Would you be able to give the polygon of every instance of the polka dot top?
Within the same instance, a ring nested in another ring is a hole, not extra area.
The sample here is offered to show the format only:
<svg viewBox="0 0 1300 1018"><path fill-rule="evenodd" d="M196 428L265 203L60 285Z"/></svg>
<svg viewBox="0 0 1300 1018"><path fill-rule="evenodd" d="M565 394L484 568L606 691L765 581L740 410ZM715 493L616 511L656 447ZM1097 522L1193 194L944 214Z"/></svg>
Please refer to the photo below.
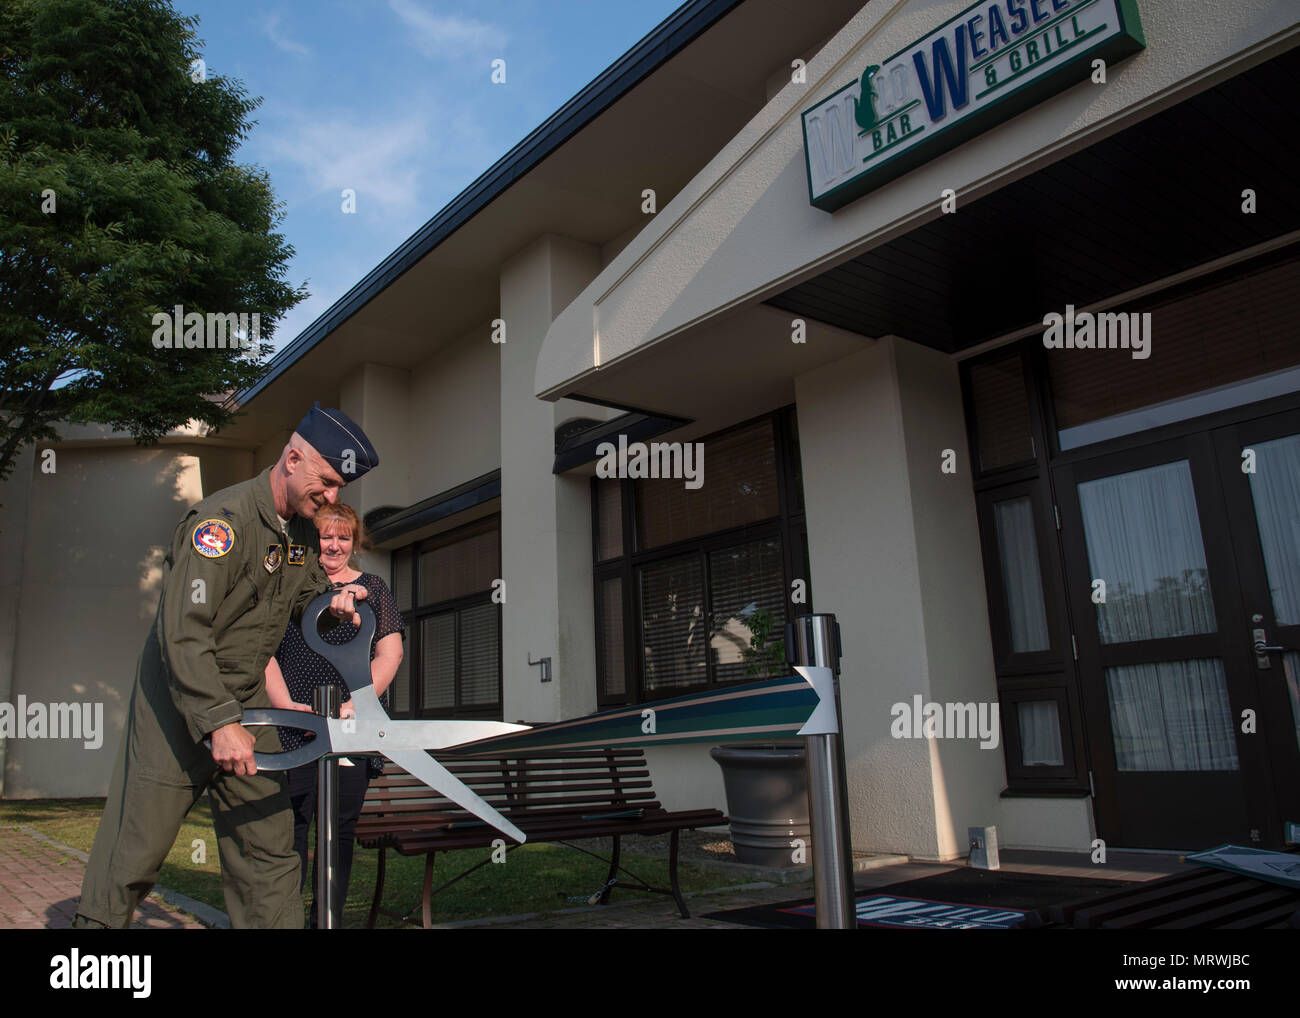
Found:
<svg viewBox="0 0 1300 1018"><path fill-rule="evenodd" d="M291 619L275 656L284 678L291 700L311 706L315 688L326 683L338 686L342 703L350 701L351 694L339 673L328 661L307 646L300 626ZM378 641L391 634L404 632L405 623L393 595L380 576L365 572L350 583L364 586L368 592L366 600L375 612L377 624L375 636L370 649L370 657L373 662ZM321 634L322 641L334 645L341 645L353 638L359 630L350 622L341 622ZM284 751L297 749L313 739L309 733L299 729L278 728ZM370 758L371 776L382 771L382 758ZM384 710L390 709L387 690L381 698Z"/></svg>

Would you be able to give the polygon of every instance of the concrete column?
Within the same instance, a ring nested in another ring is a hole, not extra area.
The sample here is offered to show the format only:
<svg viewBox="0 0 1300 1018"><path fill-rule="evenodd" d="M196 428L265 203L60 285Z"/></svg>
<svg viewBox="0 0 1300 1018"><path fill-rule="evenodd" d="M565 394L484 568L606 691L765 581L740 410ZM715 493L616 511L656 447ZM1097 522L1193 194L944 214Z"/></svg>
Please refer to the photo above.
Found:
<svg viewBox="0 0 1300 1018"><path fill-rule="evenodd" d="M533 395L538 352L551 322L600 270L600 249L548 234L507 261L502 267L500 317L506 322L506 342L500 346L500 386L502 505L501 531L503 579L506 583L502 638L503 718L547 722L595 711L595 663L589 480L553 475L555 425L580 412L573 402L544 403ZM552 682L540 683L540 669L526 663L541 657L552 658Z"/></svg>
<svg viewBox="0 0 1300 1018"><path fill-rule="evenodd" d="M850 803L855 849L902 852L921 858L951 859L966 852L966 825L997 823L998 794L1004 783L1001 746L980 750L978 738L946 741L892 737L893 704L911 704L918 693L925 702L995 702L996 692L979 546L956 365L942 355L888 336L869 348L797 378L796 392L815 608L838 614L844 649L842 682ZM940 471L945 448L956 453L956 474Z"/></svg>

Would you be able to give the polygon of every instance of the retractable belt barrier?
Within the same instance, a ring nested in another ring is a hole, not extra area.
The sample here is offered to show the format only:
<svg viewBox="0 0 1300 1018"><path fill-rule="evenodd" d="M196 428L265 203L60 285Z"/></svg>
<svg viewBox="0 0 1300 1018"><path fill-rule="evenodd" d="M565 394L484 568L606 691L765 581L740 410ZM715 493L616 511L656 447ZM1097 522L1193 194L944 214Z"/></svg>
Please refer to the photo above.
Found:
<svg viewBox="0 0 1300 1018"><path fill-rule="evenodd" d="M270 708L246 708L241 722L247 727L275 726L312 732L316 738L295 751L254 754L260 770L285 770L318 760L353 755L380 755L397 764L420 781L520 844L527 836L426 752L447 750L464 756L590 747L646 746L789 736L810 736L810 779L815 737L829 737L839 747L838 709L834 670L819 663L795 665L795 676L767 680L597 713L586 717L533 727L493 721L455 721L393 720L385 712L371 683L370 648L377 627L373 611L363 599L355 605L362 621L358 633L344 645L329 644L320 637L318 625L334 594L325 592L303 612L302 629L306 644L335 668L350 691L355 717L340 719L299 711ZM815 874L826 867L845 872L846 823L842 837L824 836L814 827ZM330 816L318 815L318 850L327 860L339 834L336 810ZM338 928L342 904L336 893L318 894L318 901L330 903L330 915L322 908L321 928ZM814 820L826 810L814 808ZM834 795L843 800L842 785ZM816 794L810 780L810 800Z"/></svg>

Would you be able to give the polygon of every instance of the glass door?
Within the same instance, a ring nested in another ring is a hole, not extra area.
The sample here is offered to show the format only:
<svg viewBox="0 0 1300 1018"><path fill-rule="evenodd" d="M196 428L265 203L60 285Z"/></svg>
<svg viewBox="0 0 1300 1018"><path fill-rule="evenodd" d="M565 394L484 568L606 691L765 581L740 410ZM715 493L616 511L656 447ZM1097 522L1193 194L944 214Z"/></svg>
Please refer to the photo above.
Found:
<svg viewBox="0 0 1300 1018"><path fill-rule="evenodd" d="M1214 434L1243 598L1243 625L1257 703L1257 737L1265 746L1269 762L1273 811L1263 818L1265 844L1280 845L1282 822L1300 822L1300 412L1289 412L1215 430Z"/></svg>
<svg viewBox="0 0 1300 1018"><path fill-rule="evenodd" d="M1196 849L1228 841L1251 844L1268 806L1266 755L1242 714L1257 704L1240 621L1241 603L1213 445L1206 433L1055 467L1053 473L1060 510L1069 602L1087 719L1098 835L1115 847Z"/></svg>

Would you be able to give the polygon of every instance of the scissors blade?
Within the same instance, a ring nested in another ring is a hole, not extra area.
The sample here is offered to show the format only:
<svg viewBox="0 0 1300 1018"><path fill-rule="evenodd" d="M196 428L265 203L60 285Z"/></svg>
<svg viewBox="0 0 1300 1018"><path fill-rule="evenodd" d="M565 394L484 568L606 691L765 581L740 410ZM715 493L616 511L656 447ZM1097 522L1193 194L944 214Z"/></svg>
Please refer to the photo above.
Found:
<svg viewBox="0 0 1300 1018"><path fill-rule="evenodd" d="M328 721L330 752L337 754L360 753L381 753L387 755L390 750L412 749L439 750L497 735L527 730L528 726L491 721L447 720L438 721L430 720L395 721L386 717L382 720L367 720L359 717L346 719L332 719Z"/></svg>
<svg viewBox="0 0 1300 1018"><path fill-rule="evenodd" d="M356 718L364 720L368 719L383 720L389 717L374 690L373 684L357 685L350 689L351 699Z"/></svg>
<svg viewBox="0 0 1300 1018"><path fill-rule="evenodd" d="M526 842L526 835L439 763L421 750L388 750L384 755L431 788L519 843Z"/></svg>

